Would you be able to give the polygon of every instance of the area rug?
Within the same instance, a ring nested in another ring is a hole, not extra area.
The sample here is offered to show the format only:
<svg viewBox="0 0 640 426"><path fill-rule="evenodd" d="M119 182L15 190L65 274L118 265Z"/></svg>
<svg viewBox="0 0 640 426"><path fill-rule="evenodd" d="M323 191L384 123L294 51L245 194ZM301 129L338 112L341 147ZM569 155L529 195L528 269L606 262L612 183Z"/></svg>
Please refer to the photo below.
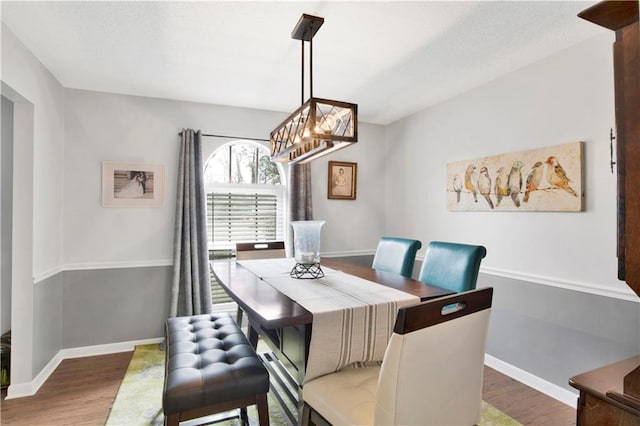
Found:
<svg viewBox="0 0 640 426"><path fill-rule="evenodd" d="M106 425L113 426L158 426L163 425L164 417L162 410L162 393L164 373L164 353L157 344L137 346L112 406ZM503 426L520 425L515 420L483 401L482 408L482 418L479 425L484 426L505 425ZM269 405L270 423L274 426L284 426L290 424L282 409L270 391L269 396ZM184 426L215 422L218 425L233 426L242 424L237 417L224 420L228 413L181 423ZM249 420L251 425L257 425L257 413L254 407L249 407L248 412Z"/></svg>

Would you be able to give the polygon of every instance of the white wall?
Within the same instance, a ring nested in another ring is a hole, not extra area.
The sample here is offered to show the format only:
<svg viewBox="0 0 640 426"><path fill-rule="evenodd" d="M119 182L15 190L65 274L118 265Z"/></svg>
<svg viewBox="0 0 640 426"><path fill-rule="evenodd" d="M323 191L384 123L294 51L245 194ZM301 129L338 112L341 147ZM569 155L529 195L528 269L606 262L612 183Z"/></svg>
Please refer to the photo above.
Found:
<svg viewBox="0 0 640 426"><path fill-rule="evenodd" d="M12 234L12 211L11 211L13 191L13 103L2 95L1 100L1 112L2 116L0 124L1 129L0 172L1 177L0 210L0 277L1 281L0 292L0 333L4 333L11 329L11 290L12 258L11 254Z"/></svg>
<svg viewBox="0 0 640 426"><path fill-rule="evenodd" d="M62 182L64 139L64 89L53 76L10 31L3 23L2 28L2 80L35 106L33 167L34 237L34 254L33 267L35 276L59 270L62 260L62 237L63 233L62 220Z"/></svg>
<svg viewBox="0 0 640 426"><path fill-rule="evenodd" d="M52 274L61 269L62 251L62 182L64 131L63 114L64 89L3 23L2 25L2 95L14 103L13 227L12 260L12 360L10 396L26 382L27 386L43 366L35 364L33 353L50 353L61 345L61 324L55 321L49 322L45 314L36 320L34 316L34 296L45 290L34 285L34 276ZM43 343L34 339L34 330L56 337L52 347L42 347L51 343ZM55 318L59 313L60 305L54 304L47 307ZM35 323L42 318L44 323Z"/></svg>
<svg viewBox="0 0 640 426"><path fill-rule="evenodd" d="M484 272L517 275L521 278L592 288L610 293L631 295L631 290L617 280L616 245L616 179L609 169L609 129L614 126L612 34L607 34L593 39L436 106L390 125L387 130L387 230L391 233L412 235L426 242L439 239L484 244L489 251L482 264ZM578 213L523 212L448 212L446 206L446 163L584 140L585 211Z"/></svg>
<svg viewBox="0 0 640 426"><path fill-rule="evenodd" d="M167 264L172 258L175 194L179 148L178 132L184 127L200 129L205 133L256 138L268 138L269 133L287 114L281 113L68 89L66 93L65 122L64 264L66 269L87 269L111 267L157 265ZM323 231L323 251L354 251L374 248L384 224L383 176L380 172L384 153L384 132L381 126L360 124L360 143L312 164L314 217L328 221ZM165 165L165 200L162 208L102 208L101 203L101 164L103 160L160 163ZM358 162L358 199L354 201L327 200L327 163L329 159ZM225 139L203 138L204 150L209 153L224 143ZM365 216L357 213L367 209L372 211Z"/></svg>
<svg viewBox="0 0 640 426"><path fill-rule="evenodd" d="M613 34L604 34L457 97L388 126L386 144L388 160L385 171L387 192L386 213L387 233L412 235L426 243L434 239L486 245L487 255L482 264L477 287L494 287L492 316L487 342L488 364L570 405L575 405L576 391L567 384L571 376L638 354L639 349L640 305L637 297L626 284L617 280L616 237L616 178L609 168L609 128L615 127L612 48ZM446 163L584 140L585 211L573 213L547 212L448 212L446 205Z"/></svg>
<svg viewBox="0 0 640 426"><path fill-rule="evenodd" d="M385 161L384 138L384 126L359 123L359 141L354 145L312 162L314 219L327 221L322 230L322 243L321 252L328 255L345 255L371 253L375 250L379 239L385 232L385 212L384 165ZM357 162L357 177L356 200L328 200L328 161Z"/></svg>

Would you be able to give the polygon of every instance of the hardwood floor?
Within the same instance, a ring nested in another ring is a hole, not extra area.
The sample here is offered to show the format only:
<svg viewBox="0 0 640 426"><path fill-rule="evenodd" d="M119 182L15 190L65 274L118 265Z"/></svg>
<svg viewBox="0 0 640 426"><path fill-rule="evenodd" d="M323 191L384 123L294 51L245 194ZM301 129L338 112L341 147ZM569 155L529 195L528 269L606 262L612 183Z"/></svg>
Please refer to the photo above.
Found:
<svg viewBox="0 0 640 426"><path fill-rule="evenodd" d="M74 425L104 425L118 389L132 356L133 352L121 353L63 360L57 368L34 396L7 400L3 399L0 411L0 424L5 425L43 426Z"/></svg>
<svg viewBox="0 0 640 426"><path fill-rule="evenodd" d="M104 425L121 381L131 358L132 352L64 360L34 396L7 400L2 400L0 414L0 424L5 425L31 426L42 425L52 426L65 425ZM524 425L551 425L556 426L575 425L575 410L486 366L484 379L483 398L490 404L511 416Z"/></svg>
<svg viewBox="0 0 640 426"><path fill-rule="evenodd" d="M485 366L483 386L483 399L496 408L509 415L523 425L532 425L567 426L576 424L576 412L574 408L568 406L493 369Z"/></svg>

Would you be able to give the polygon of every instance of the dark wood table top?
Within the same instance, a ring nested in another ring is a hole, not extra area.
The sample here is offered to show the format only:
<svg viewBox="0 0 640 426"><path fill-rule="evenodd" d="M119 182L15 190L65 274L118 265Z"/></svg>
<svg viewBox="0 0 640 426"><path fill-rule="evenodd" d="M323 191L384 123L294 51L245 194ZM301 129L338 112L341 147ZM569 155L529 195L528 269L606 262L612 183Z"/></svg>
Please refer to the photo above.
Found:
<svg viewBox="0 0 640 426"><path fill-rule="evenodd" d="M313 318L312 314L299 304L264 282L254 274L233 260L210 261L211 268L219 283L225 290L254 321L269 329L295 325L311 324ZM412 294L419 297L422 301L454 293L450 290L430 285L393 273L377 271L369 267L351 264L326 258L322 258L321 265Z"/></svg>
<svg viewBox="0 0 640 426"><path fill-rule="evenodd" d="M323 258L320 265L337 270L374 282L403 291L418 297L422 301L453 294L455 293L448 289L426 284L420 281L405 277L398 274L376 270L369 267L347 263L329 258Z"/></svg>

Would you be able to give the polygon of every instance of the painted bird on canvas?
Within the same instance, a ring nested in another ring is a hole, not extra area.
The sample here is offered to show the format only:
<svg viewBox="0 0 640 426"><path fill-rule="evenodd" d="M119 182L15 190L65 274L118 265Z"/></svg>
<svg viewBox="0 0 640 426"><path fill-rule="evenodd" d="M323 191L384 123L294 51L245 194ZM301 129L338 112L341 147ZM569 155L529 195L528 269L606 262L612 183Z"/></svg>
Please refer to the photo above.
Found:
<svg viewBox="0 0 640 426"><path fill-rule="evenodd" d="M478 179L478 188L480 193L485 199L489 205L492 210L494 206L490 196L491 188L491 179L488 173L487 167L481 167Z"/></svg>
<svg viewBox="0 0 640 426"><path fill-rule="evenodd" d="M500 204L502 198L509 195L509 192L507 176L505 175L506 171L505 167L500 167L497 171L497 175L495 181L495 187L494 187L496 195L497 202L495 203L497 208Z"/></svg>
<svg viewBox="0 0 640 426"><path fill-rule="evenodd" d="M477 189L475 185L475 177L474 173L476 169L476 165L471 164L467 168L465 172L465 176L464 180L465 188L473 194L474 202L477 202Z"/></svg>
<svg viewBox="0 0 640 426"><path fill-rule="evenodd" d="M522 161L517 160L513 163L508 179L508 187L510 196L514 203L516 207L520 207L520 203L519 196L521 192L522 186L522 174L521 169L523 165Z"/></svg>
<svg viewBox="0 0 640 426"><path fill-rule="evenodd" d="M564 169L560 164L555 156L550 156L546 162L549 167L548 172L548 178L549 184L553 187L562 189L566 191L572 195L576 197L578 196L574 189L570 185L571 180L568 177Z"/></svg>
<svg viewBox="0 0 640 426"><path fill-rule="evenodd" d="M456 202L459 203L461 198L461 193L463 186L462 182L459 175L457 174L456 174L453 179L453 188L456 194Z"/></svg>
<svg viewBox="0 0 640 426"><path fill-rule="evenodd" d="M523 198L523 202L528 202L530 193L538 189L542 180L544 172L544 166L542 162L538 161L533 166L527 177L526 184L525 194Z"/></svg>

